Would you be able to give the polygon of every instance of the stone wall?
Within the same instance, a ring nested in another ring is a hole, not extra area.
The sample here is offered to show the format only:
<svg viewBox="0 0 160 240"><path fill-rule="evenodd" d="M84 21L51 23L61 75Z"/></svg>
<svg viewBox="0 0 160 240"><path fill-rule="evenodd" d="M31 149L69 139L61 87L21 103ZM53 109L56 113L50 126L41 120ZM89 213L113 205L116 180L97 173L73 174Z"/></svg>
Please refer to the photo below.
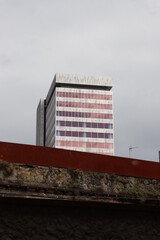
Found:
<svg viewBox="0 0 160 240"><path fill-rule="evenodd" d="M135 240L139 239L144 240L149 239L156 240L160 240L160 216L159 212L160 184L158 180L129 177L93 172L58 168L16 164L0 161L0 240L22 239L27 240L31 239L36 240L43 240L88 239L96 240L105 239L116 240L120 239L129 240Z"/></svg>
<svg viewBox="0 0 160 240"><path fill-rule="evenodd" d="M130 177L107 174L108 173L101 173L68 169L57 168L51 167L43 167L39 166L27 165L14 164L2 161L0 161L0 181L1 189L0 193L3 193L3 185L5 188L6 185L13 189L17 193L21 187L25 187L23 195L29 195L34 193L33 189L36 189L35 193L38 196L45 198L52 198L71 197L83 200L89 199L93 201L99 200L106 201L111 198L114 199L128 200L130 201L135 200L139 200L139 202L144 203L149 200L157 202L160 198L160 182L159 180Z"/></svg>

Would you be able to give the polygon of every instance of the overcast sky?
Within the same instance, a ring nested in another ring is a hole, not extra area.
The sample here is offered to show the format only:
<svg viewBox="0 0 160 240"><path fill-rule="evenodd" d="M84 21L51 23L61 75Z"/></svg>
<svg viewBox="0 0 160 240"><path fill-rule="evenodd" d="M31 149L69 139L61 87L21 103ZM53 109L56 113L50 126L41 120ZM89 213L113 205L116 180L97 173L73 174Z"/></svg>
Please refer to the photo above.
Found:
<svg viewBox="0 0 160 240"><path fill-rule="evenodd" d="M15 142L29 144L35 144L36 124L36 110L40 97L45 98L54 76L55 72L74 74L80 74L100 76L112 76L114 88L113 87L114 101L115 155L129 157L129 146L136 146L139 148L132 150L131 156L135 158L158 161L158 150L160 150L160 0L154 0L34 0L0 0L0 141Z"/></svg>

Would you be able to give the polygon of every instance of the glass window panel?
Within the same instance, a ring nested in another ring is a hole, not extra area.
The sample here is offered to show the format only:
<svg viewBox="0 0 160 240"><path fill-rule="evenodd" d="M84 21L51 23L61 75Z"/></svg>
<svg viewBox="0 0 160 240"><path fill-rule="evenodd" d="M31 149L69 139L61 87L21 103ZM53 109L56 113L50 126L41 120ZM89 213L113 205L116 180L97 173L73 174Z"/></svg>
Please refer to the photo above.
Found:
<svg viewBox="0 0 160 240"><path fill-rule="evenodd" d="M77 126L77 123L76 122L72 122L72 126L75 127Z"/></svg>
<svg viewBox="0 0 160 240"><path fill-rule="evenodd" d="M84 137L86 137L86 132L83 132L82 135Z"/></svg>
<svg viewBox="0 0 160 240"><path fill-rule="evenodd" d="M71 136L71 132L70 131L66 131L66 136Z"/></svg>
<svg viewBox="0 0 160 240"><path fill-rule="evenodd" d="M70 122L66 121L66 126L70 126ZM64 126L64 125L63 124L63 126Z"/></svg>
<svg viewBox="0 0 160 240"><path fill-rule="evenodd" d="M86 122L86 127L89 128L90 128L91 123Z"/></svg>
<svg viewBox="0 0 160 240"><path fill-rule="evenodd" d="M59 136L60 136L60 131L56 131L56 135Z"/></svg>
<svg viewBox="0 0 160 240"><path fill-rule="evenodd" d="M82 132L79 132L79 137L82 137L83 136Z"/></svg>
<svg viewBox="0 0 160 240"><path fill-rule="evenodd" d="M104 133L98 133L98 138L104 138Z"/></svg>
<svg viewBox="0 0 160 240"><path fill-rule="evenodd" d="M97 123L92 123L92 127L94 128L97 128Z"/></svg>
<svg viewBox="0 0 160 240"><path fill-rule="evenodd" d="M98 128L102 128L103 126L103 124L102 123L98 123Z"/></svg>
<svg viewBox="0 0 160 240"><path fill-rule="evenodd" d="M86 127L86 123L84 121L82 124L82 127L86 128L84 127Z"/></svg>
<svg viewBox="0 0 160 240"><path fill-rule="evenodd" d="M83 122L79 122L79 127L83 127Z"/></svg>
<svg viewBox="0 0 160 240"><path fill-rule="evenodd" d="M75 132L71 132L72 136L72 137L76 137L76 136Z"/></svg>
<svg viewBox="0 0 160 240"><path fill-rule="evenodd" d="M86 135L88 138L91 138L91 133L89 132L87 132Z"/></svg>
<svg viewBox="0 0 160 240"><path fill-rule="evenodd" d="M97 133L92 133L92 138L97 138Z"/></svg>

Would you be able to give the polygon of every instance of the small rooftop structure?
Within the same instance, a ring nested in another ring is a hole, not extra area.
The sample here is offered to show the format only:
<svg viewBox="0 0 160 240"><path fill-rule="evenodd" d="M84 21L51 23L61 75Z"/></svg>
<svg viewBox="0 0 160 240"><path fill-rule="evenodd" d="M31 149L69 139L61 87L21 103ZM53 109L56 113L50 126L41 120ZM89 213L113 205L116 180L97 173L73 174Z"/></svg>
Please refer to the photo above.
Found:
<svg viewBox="0 0 160 240"><path fill-rule="evenodd" d="M80 85L80 87L81 89L83 85L84 88L93 88L93 90L96 86L96 89L103 89L110 90L112 87L112 78L110 77L99 77L82 75L72 74L68 74L56 73L53 80L52 84L49 90L48 94L46 98L46 104L48 104L52 94L55 87L55 86L59 87L60 86L65 86L69 85L72 86L77 85L75 86Z"/></svg>

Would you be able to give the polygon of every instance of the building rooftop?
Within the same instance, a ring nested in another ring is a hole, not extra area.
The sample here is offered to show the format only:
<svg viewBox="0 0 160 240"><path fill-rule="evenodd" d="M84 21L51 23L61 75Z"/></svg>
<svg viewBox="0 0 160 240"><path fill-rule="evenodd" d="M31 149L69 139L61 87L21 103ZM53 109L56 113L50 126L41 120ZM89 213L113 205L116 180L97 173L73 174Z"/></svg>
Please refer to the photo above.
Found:
<svg viewBox="0 0 160 240"><path fill-rule="evenodd" d="M69 85L73 87L76 86L77 88L79 84L80 88L84 87L85 88L93 88L105 90L111 90L112 86L112 78L110 77L99 77L82 75L72 74L66 74L56 73L55 75L52 83L50 89L46 98L46 103L48 103L52 94L54 90L55 86L65 86Z"/></svg>
<svg viewBox="0 0 160 240"><path fill-rule="evenodd" d="M110 77L102 77L88 76L84 75L70 74L62 74L58 73L54 76L56 77L56 82L59 83L77 84L87 85L104 86L104 87L111 86L112 88L112 78Z"/></svg>

